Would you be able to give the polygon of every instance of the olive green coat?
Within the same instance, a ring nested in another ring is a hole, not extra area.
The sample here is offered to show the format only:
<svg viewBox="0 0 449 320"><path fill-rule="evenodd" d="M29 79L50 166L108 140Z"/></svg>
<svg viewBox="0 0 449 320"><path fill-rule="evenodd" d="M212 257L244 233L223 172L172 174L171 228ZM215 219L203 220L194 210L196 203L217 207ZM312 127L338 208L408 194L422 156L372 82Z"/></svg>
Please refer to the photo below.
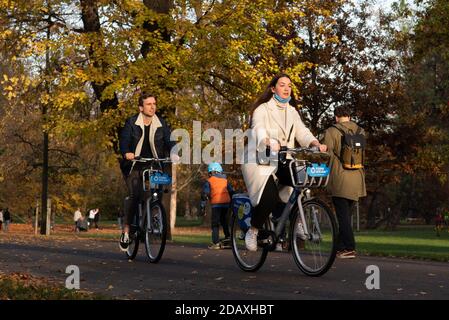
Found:
<svg viewBox="0 0 449 320"><path fill-rule="evenodd" d="M328 147L328 152L331 156L330 161L330 167L331 171L327 189L333 197L340 197L356 201L358 201L360 197L366 196L365 174L364 169L350 170L344 169L339 159L336 155L340 155L341 147L341 140L342 134L335 127L330 127L325 132L324 142ZM351 121L341 123L336 125L339 127L346 127L345 131L348 129L357 130L357 124ZM364 133L363 128L361 133Z"/></svg>

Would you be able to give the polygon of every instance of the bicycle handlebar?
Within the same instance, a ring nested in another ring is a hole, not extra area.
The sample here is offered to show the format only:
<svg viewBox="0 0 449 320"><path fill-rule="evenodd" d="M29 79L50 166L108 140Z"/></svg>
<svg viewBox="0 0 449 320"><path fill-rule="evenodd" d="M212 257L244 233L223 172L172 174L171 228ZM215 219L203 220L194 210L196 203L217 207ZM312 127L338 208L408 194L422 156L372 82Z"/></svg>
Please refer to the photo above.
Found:
<svg viewBox="0 0 449 320"><path fill-rule="evenodd" d="M130 161L137 162L144 162L142 163L151 162L172 162L172 161L169 157L165 158L145 158L138 156L137 156L132 160Z"/></svg>
<svg viewBox="0 0 449 320"><path fill-rule="evenodd" d="M294 148L289 148L281 147L281 150L278 152L282 154L285 153L309 153L319 155L329 155L325 152L321 152L319 151L319 147L315 146L311 147L307 147L303 148L304 147Z"/></svg>

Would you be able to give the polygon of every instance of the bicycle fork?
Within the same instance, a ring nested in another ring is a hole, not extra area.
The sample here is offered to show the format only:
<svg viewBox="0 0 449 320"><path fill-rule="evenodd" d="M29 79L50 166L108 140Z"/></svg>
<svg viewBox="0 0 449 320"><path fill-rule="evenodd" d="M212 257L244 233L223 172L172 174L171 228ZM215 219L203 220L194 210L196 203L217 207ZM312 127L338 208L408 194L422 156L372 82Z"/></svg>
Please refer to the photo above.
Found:
<svg viewBox="0 0 449 320"><path fill-rule="evenodd" d="M308 229L308 227L305 218L304 210L302 205L302 201L303 195L304 194L300 193L297 200L298 207L301 221L303 227L304 233L308 239L310 239L310 235Z"/></svg>

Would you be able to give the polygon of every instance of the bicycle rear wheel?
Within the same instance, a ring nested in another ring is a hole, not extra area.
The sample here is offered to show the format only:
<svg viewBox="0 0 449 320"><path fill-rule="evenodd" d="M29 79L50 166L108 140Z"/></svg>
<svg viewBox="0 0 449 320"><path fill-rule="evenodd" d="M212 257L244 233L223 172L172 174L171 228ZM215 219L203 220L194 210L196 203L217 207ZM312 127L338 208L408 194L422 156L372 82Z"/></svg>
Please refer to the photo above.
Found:
<svg viewBox="0 0 449 320"><path fill-rule="evenodd" d="M150 217L147 216L144 231L145 229L145 246L147 255L151 263L157 263L161 258L165 248L166 243L167 229L167 220L164 208L160 202L156 202L150 206Z"/></svg>
<svg viewBox="0 0 449 320"><path fill-rule="evenodd" d="M291 247L295 262L301 271L309 276L320 276L327 272L334 262L336 254L337 230L337 226L335 218L333 214L326 204L318 199L311 199L303 202L303 207L305 219L309 235L309 239L303 241L298 235L298 224L301 220L298 208L296 205L293 212L290 234Z"/></svg>
<svg viewBox="0 0 449 320"><path fill-rule="evenodd" d="M241 229L238 222L238 217L234 213L231 220L231 241L232 251L235 259L239 267L243 270L249 272L254 272L258 270L264 263L266 259L268 252L268 247L258 247L257 251L253 252L246 249L245 240L245 236L246 232Z"/></svg>

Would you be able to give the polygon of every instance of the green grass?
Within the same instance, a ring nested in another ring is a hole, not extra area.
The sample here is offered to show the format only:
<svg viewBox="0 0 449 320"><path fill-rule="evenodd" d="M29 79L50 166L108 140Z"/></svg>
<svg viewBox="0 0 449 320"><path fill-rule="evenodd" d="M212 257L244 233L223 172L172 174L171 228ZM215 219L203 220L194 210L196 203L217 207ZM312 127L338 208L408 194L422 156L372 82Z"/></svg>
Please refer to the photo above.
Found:
<svg viewBox="0 0 449 320"><path fill-rule="evenodd" d="M432 226L400 226L397 231L371 230L355 232L357 250L360 254L375 256L398 257L439 261L445 261L449 262L449 234L446 229L438 238ZM178 235L174 236L174 243L183 243L206 244L210 243L210 232L205 234L183 235Z"/></svg>
<svg viewBox="0 0 449 320"><path fill-rule="evenodd" d="M211 234L209 233L203 233L205 234L185 235L174 235L173 238L173 242L176 243L197 244L202 244L207 245L211 243Z"/></svg>
<svg viewBox="0 0 449 320"><path fill-rule="evenodd" d="M183 216L177 216L176 219L176 227L195 227L202 226L204 218L202 217L198 217L197 219L193 220L188 220Z"/></svg>
<svg viewBox="0 0 449 320"><path fill-rule="evenodd" d="M356 232L355 235L357 246L357 251L363 254L379 256L404 257L418 259L426 259L440 261L449 261L449 234L446 229L438 238L432 226L400 226L397 231L389 231L375 230Z"/></svg>
<svg viewBox="0 0 449 320"><path fill-rule="evenodd" d="M364 255L394 257L403 257L415 259L422 259L438 261L449 261L449 234L446 229L441 232L441 236L437 237L436 233L432 225L405 225L398 227L396 231L374 230L364 230L360 232L355 232L357 251ZM177 234L173 236L173 243L179 243L208 245L211 241L211 237L210 230L204 230L191 234L187 232L183 234L181 225L188 227L194 227L194 222L202 226L202 222L188 220L178 217L179 225L177 224L178 230ZM116 240L119 234L108 234L96 233L93 231L77 233L80 238L86 238Z"/></svg>

